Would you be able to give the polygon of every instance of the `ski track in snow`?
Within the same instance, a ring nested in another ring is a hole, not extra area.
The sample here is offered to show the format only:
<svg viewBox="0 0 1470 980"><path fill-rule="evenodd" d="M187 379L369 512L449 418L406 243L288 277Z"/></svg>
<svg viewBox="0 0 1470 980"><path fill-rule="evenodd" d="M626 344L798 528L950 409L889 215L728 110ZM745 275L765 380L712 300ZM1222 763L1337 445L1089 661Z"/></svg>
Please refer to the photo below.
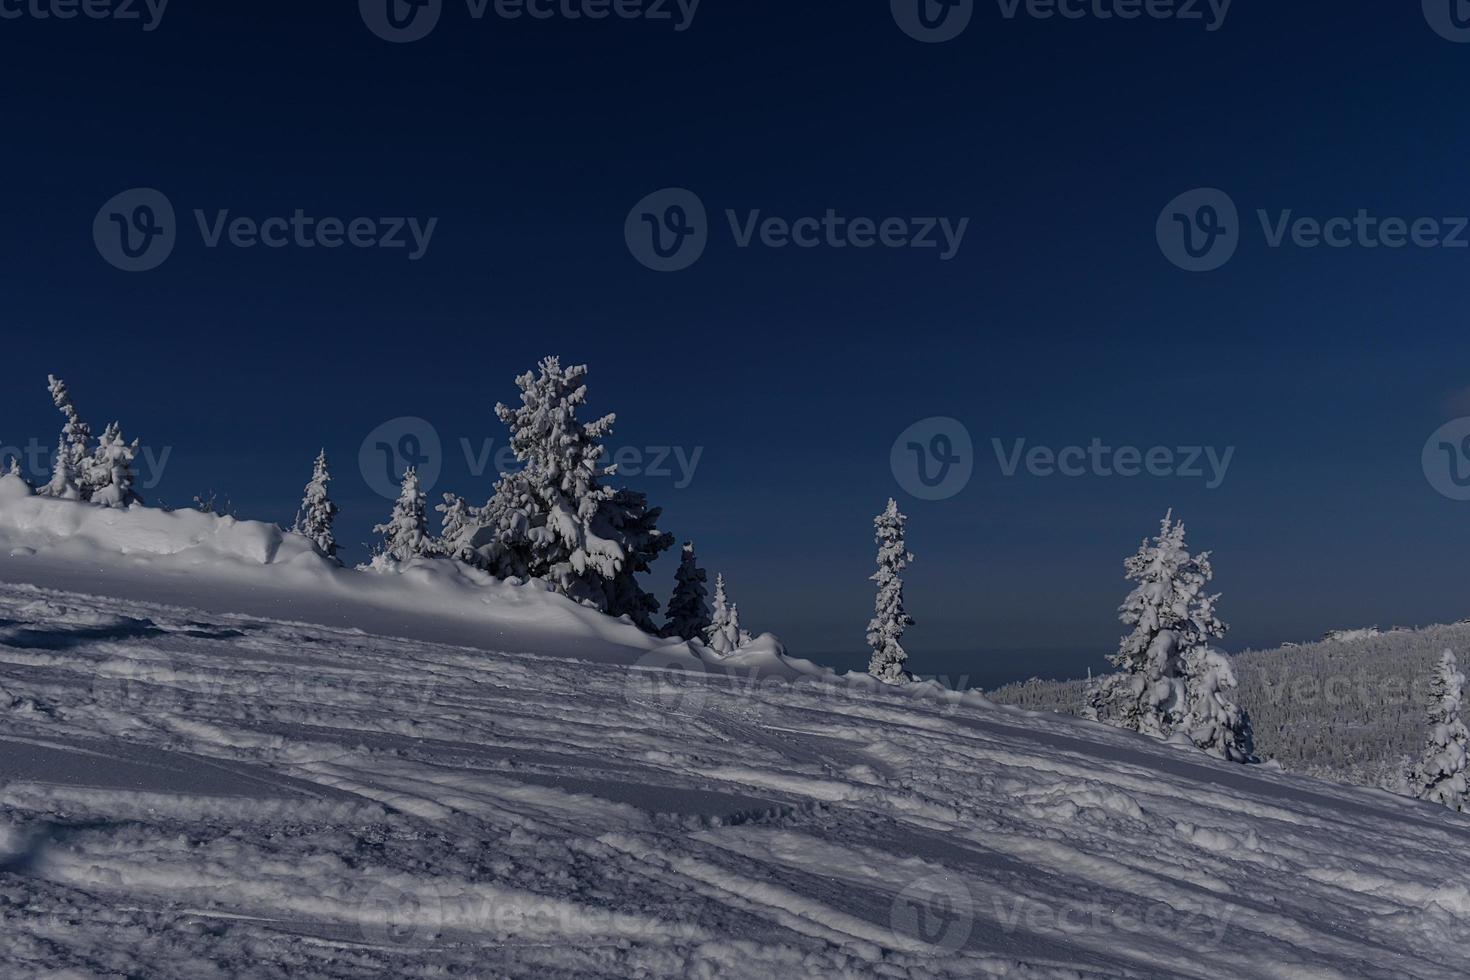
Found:
<svg viewBox="0 0 1470 980"><path fill-rule="evenodd" d="M5 977L692 977L1381 978L1470 976L1470 819L1390 796L1226 763L1075 720L990 706L976 697L955 705L837 683L801 685L683 674L675 687L626 665L497 652L11 585L0 587L0 970Z"/></svg>

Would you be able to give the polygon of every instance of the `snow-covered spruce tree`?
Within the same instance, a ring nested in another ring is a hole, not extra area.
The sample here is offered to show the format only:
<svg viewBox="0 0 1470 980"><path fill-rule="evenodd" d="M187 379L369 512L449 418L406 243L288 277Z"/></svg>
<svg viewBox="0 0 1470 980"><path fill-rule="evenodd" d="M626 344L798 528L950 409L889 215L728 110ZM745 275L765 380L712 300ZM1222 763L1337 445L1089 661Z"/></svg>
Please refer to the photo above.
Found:
<svg viewBox="0 0 1470 980"><path fill-rule="evenodd" d="M1234 691L1238 687L1233 665L1224 654L1210 646L1199 646L1187 651L1182 660L1184 687L1183 718L1178 730L1188 736L1196 746L1221 759L1242 764L1256 761L1253 737L1248 714L1234 701Z"/></svg>
<svg viewBox="0 0 1470 980"><path fill-rule="evenodd" d="M140 446L135 439L131 444L124 441L117 421L106 426L93 455L83 473L83 495L93 503L109 507L126 507L141 501L134 489L135 478L132 467Z"/></svg>
<svg viewBox="0 0 1470 980"><path fill-rule="evenodd" d="M293 526L293 531L313 542L324 555L333 560L337 560L338 547L334 536L333 525L340 508L329 497L330 472L325 452L323 448L315 461L312 478L305 487L302 502Z"/></svg>
<svg viewBox="0 0 1470 980"><path fill-rule="evenodd" d="M483 562L473 545L474 536L483 526L482 509L471 506L461 497L452 493L444 493L442 504L436 505L435 509L441 516L441 532L433 548L438 555L481 567Z"/></svg>
<svg viewBox="0 0 1470 980"><path fill-rule="evenodd" d="M66 419L60 438L51 481L39 491L44 494L65 499L87 499L89 495L86 483L86 471L91 455L91 430L89 425L80 419L65 382L48 374L48 389L56 406Z"/></svg>
<svg viewBox="0 0 1470 980"><path fill-rule="evenodd" d="M389 522L375 527L374 532L384 537L378 555L404 563L414 558L429 557L433 554L433 543L427 531L426 496L422 491L416 469L410 466L405 472L400 493Z"/></svg>
<svg viewBox="0 0 1470 980"><path fill-rule="evenodd" d="M1426 717L1428 725L1421 759L1408 775L1409 789L1416 798L1434 802L1462 812L1470 809L1470 736L1462 719L1463 696L1466 679L1459 669L1454 654L1446 649L1436 665L1431 681Z"/></svg>
<svg viewBox="0 0 1470 980"><path fill-rule="evenodd" d="M869 624L866 638L872 653L869 669L871 675L888 684L901 684L911 682L913 678L906 669L907 655L900 643L902 635L915 622L904 609L904 589L901 574L914 559L907 550L905 540L906 517L899 511L895 500L890 498L886 508L874 521L876 542L879 546L877 557L878 571L870 577L877 585L875 614Z"/></svg>
<svg viewBox="0 0 1470 980"><path fill-rule="evenodd" d="M730 654L749 643L751 639L750 634L740 627L738 610L738 606L728 601L723 575L717 575L714 603L709 626L704 629L705 644L711 651L721 656Z"/></svg>
<svg viewBox="0 0 1470 980"><path fill-rule="evenodd" d="M1217 617L1213 608L1218 597L1204 591L1213 575L1208 552L1192 557L1185 544L1185 526L1168 512L1162 522L1159 534L1125 562L1127 580L1137 583L1119 610L1120 620L1133 629L1109 660L1120 672L1102 679L1096 686L1087 709L1103 722L1162 738L1171 734L1184 719L1182 661L1187 652L1225 634L1227 627Z"/></svg>
<svg viewBox="0 0 1470 980"><path fill-rule="evenodd" d="M675 576L675 587L667 608L667 620L662 632L663 637L691 640L701 637L712 622L712 613L707 601L707 572L698 566L693 541L683 543L680 565Z"/></svg>
<svg viewBox="0 0 1470 980"><path fill-rule="evenodd" d="M660 604L639 585L636 575L649 571L651 562L674 542L672 536L656 528L661 509L649 507L643 493L604 486L603 478L614 475L616 467L600 465L603 438L609 435L616 416L608 415L589 423L578 420L577 411L586 401L585 366L562 367L557 357L546 357L535 371L516 378L522 403L518 408L496 405L497 415L511 431L511 446L523 469L500 479L486 517L495 524L492 539L481 548L495 575L542 578L563 594L615 616L625 615L646 632L657 632L652 619Z"/></svg>

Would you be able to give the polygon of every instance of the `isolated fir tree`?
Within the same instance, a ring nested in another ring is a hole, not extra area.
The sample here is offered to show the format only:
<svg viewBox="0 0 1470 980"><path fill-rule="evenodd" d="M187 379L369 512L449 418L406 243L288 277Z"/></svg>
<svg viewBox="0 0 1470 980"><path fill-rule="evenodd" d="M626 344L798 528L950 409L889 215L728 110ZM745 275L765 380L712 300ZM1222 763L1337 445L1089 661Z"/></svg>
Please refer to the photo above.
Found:
<svg viewBox="0 0 1470 980"><path fill-rule="evenodd" d="M87 484L87 469L92 455L90 426L80 418L65 382L48 374L48 388L54 403L65 419L53 467L52 480L40 491L45 494L66 499L88 499L90 489Z"/></svg>
<svg viewBox="0 0 1470 980"><path fill-rule="evenodd" d="M661 634L665 637L691 640L701 637L712 621L711 609L707 603L707 572L698 566L693 541L683 544L680 564L675 576L675 587L667 608L667 620Z"/></svg>
<svg viewBox="0 0 1470 980"><path fill-rule="evenodd" d="M1213 608L1218 597L1204 591L1213 575L1208 552L1193 557L1187 549L1183 521L1173 521L1171 512L1162 520L1159 534L1125 562L1127 580L1137 583L1119 610L1120 620L1133 629L1109 660L1120 672L1103 679L1094 687L1088 709L1100 721L1158 737L1168 737L1184 719L1183 657L1190 651L1224 635L1227 628L1217 617Z"/></svg>
<svg viewBox="0 0 1470 980"><path fill-rule="evenodd" d="M83 495L97 505L112 507L126 507L141 501L134 489L135 477L132 466L139 449L137 439L128 444L122 437L118 423L114 421L106 427L93 455L84 469Z"/></svg>
<svg viewBox="0 0 1470 980"><path fill-rule="evenodd" d="M7 468L7 475L18 478L29 485L21 468L19 460L17 456L11 456L8 461Z"/></svg>
<svg viewBox="0 0 1470 980"><path fill-rule="evenodd" d="M738 609L734 603L729 602L722 573L717 576L714 603L709 625L704 629L705 645L713 652L722 656L732 653L750 642L750 635L740 627Z"/></svg>
<svg viewBox="0 0 1470 980"><path fill-rule="evenodd" d="M869 673L887 684L909 683L913 678L906 669L907 655L900 643L902 635L915 622L904 609L904 588L901 574L914 558L906 549L905 532L907 518L899 511L895 500L890 499L884 512L875 519L875 539L879 547L877 558L878 570L870 579L878 584L874 615L868 626L867 642L872 651Z"/></svg>
<svg viewBox="0 0 1470 980"><path fill-rule="evenodd" d="M647 632L656 632L652 618L659 602L643 590L635 576L647 572L657 555L672 545L672 536L656 528L661 509L649 507L643 493L607 487L602 480L615 474L615 467L601 465L602 439L610 434L615 416L608 415L591 422L581 422L576 415L586 399L586 366L562 367L557 357L546 357L536 370L515 379L522 395L519 408L496 405L497 415L511 431L511 446L522 469L502 477L484 519L493 523L493 533L481 549L498 576L539 577L572 599L589 604L613 616L627 616Z"/></svg>
<svg viewBox="0 0 1470 980"><path fill-rule="evenodd" d="M375 527L373 531L384 538L378 554L400 562L405 562L415 558L428 557L433 553L433 543L427 531L426 498L420 487L420 482L415 468L410 467L405 471L400 494L389 522Z"/></svg>
<svg viewBox="0 0 1470 980"><path fill-rule="evenodd" d="M1454 653L1446 650L1436 665L1431 681L1426 717L1428 725L1421 759L1409 774L1409 789L1415 797L1443 805L1458 811L1470 811L1470 734L1462 720L1462 705L1466 677L1459 671Z"/></svg>
<svg viewBox="0 0 1470 980"><path fill-rule="evenodd" d="M1182 659L1184 686L1183 718L1177 730L1189 736L1196 746L1219 758L1236 763L1256 762L1253 736L1248 715L1235 701L1235 691L1238 685L1233 665L1223 653L1209 646L1197 646L1187 652Z"/></svg>
<svg viewBox="0 0 1470 980"><path fill-rule="evenodd" d="M316 459L312 477L304 490L303 499L293 526L294 531L312 541L319 550L330 559L337 561L338 547L334 536L333 525L340 508L329 497L330 472L325 452L323 448Z"/></svg>

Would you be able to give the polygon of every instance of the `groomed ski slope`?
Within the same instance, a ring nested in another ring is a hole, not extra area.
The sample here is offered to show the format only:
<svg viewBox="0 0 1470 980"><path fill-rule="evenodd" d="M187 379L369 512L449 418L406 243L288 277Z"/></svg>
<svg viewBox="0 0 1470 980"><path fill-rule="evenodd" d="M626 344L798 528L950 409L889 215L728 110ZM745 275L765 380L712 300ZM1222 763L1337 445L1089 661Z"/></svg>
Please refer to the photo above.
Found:
<svg viewBox="0 0 1470 980"><path fill-rule="evenodd" d="M741 667L701 664L681 645L615 635L599 641L589 613L526 585L520 605L506 592L506 627L495 630L496 601L466 598L455 645L433 634L436 617L400 611L379 590L416 587L414 575L365 578L361 597L312 594L308 575L293 583L290 615L265 615L270 590L211 586L289 573L267 562L245 572L196 542L193 575L180 574L166 548L147 554L126 578L103 537L57 533L55 520L17 522L15 500L0 503L0 578L104 579L137 591L191 580L195 603L93 597L20 583L0 588L0 977L245 977L1120 977L1461 978L1470 974L1470 818L1386 795L1250 768L1059 716L1030 714L927 688L897 692L783 659L772 643ZM377 609L372 631L305 619L336 606ZM563 653L526 605L571 624ZM498 640L523 637L533 653Z"/></svg>

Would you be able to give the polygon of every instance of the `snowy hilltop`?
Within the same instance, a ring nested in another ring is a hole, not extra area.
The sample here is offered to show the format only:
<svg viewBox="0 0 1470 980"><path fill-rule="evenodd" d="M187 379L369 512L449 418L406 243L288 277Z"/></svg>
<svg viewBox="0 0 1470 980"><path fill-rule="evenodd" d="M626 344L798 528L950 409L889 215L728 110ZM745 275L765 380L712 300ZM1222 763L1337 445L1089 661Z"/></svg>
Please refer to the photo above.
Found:
<svg viewBox="0 0 1470 980"><path fill-rule="evenodd" d="M371 561L347 568L336 545L329 459L318 454L291 529L200 510L150 508L133 489L132 453L115 422L95 441L60 380L49 387L64 424L52 480L36 488L14 471L0 479L0 976L64 978L672 977L1377 978L1459 979L1470 973L1470 817L1470 738L1463 721L1464 675L1452 653L1435 658L1403 780L1420 800L1313 780L1258 761L1251 674L1211 645L1222 635L1208 553L1191 553L1172 514L1129 560L1116 673L1072 690L1073 706L1096 720L1027 712L915 677L904 648L907 518L892 499L877 518L870 672L837 675L744 628L730 585L685 541L661 628L646 572L675 542L643 496L614 486L599 445L613 418L578 422L586 372L549 358L520 379L521 408L498 407L522 467L501 477L483 507L446 495L437 532L417 472L408 468ZM1321 644L1336 652L1393 641L1389 633Z"/></svg>
<svg viewBox="0 0 1470 980"><path fill-rule="evenodd" d="M342 569L296 534L212 514L107 508L33 495L16 477L0 477L0 580L0 616L0 905L7 941L0 949L3 976L294 977L1214 977L1460 978L1470 966L1470 822L1445 808L1214 759L1192 747L1083 721L994 706L981 697L828 672L753 641L729 658L698 654L682 637L658 638L533 582L508 585L446 561L412 560L391 573Z"/></svg>
<svg viewBox="0 0 1470 980"><path fill-rule="evenodd" d="M790 683L739 671L615 663L388 637L359 630L10 586L0 589L0 711L4 714L0 799L0 973L6 976L289 977L1200 977L1463 978L1470 965L1470 822L1440 807L1216 760L1191 750L1082 721L991 706L980 699L923 699L887 685L810 677Z"/></svg>

